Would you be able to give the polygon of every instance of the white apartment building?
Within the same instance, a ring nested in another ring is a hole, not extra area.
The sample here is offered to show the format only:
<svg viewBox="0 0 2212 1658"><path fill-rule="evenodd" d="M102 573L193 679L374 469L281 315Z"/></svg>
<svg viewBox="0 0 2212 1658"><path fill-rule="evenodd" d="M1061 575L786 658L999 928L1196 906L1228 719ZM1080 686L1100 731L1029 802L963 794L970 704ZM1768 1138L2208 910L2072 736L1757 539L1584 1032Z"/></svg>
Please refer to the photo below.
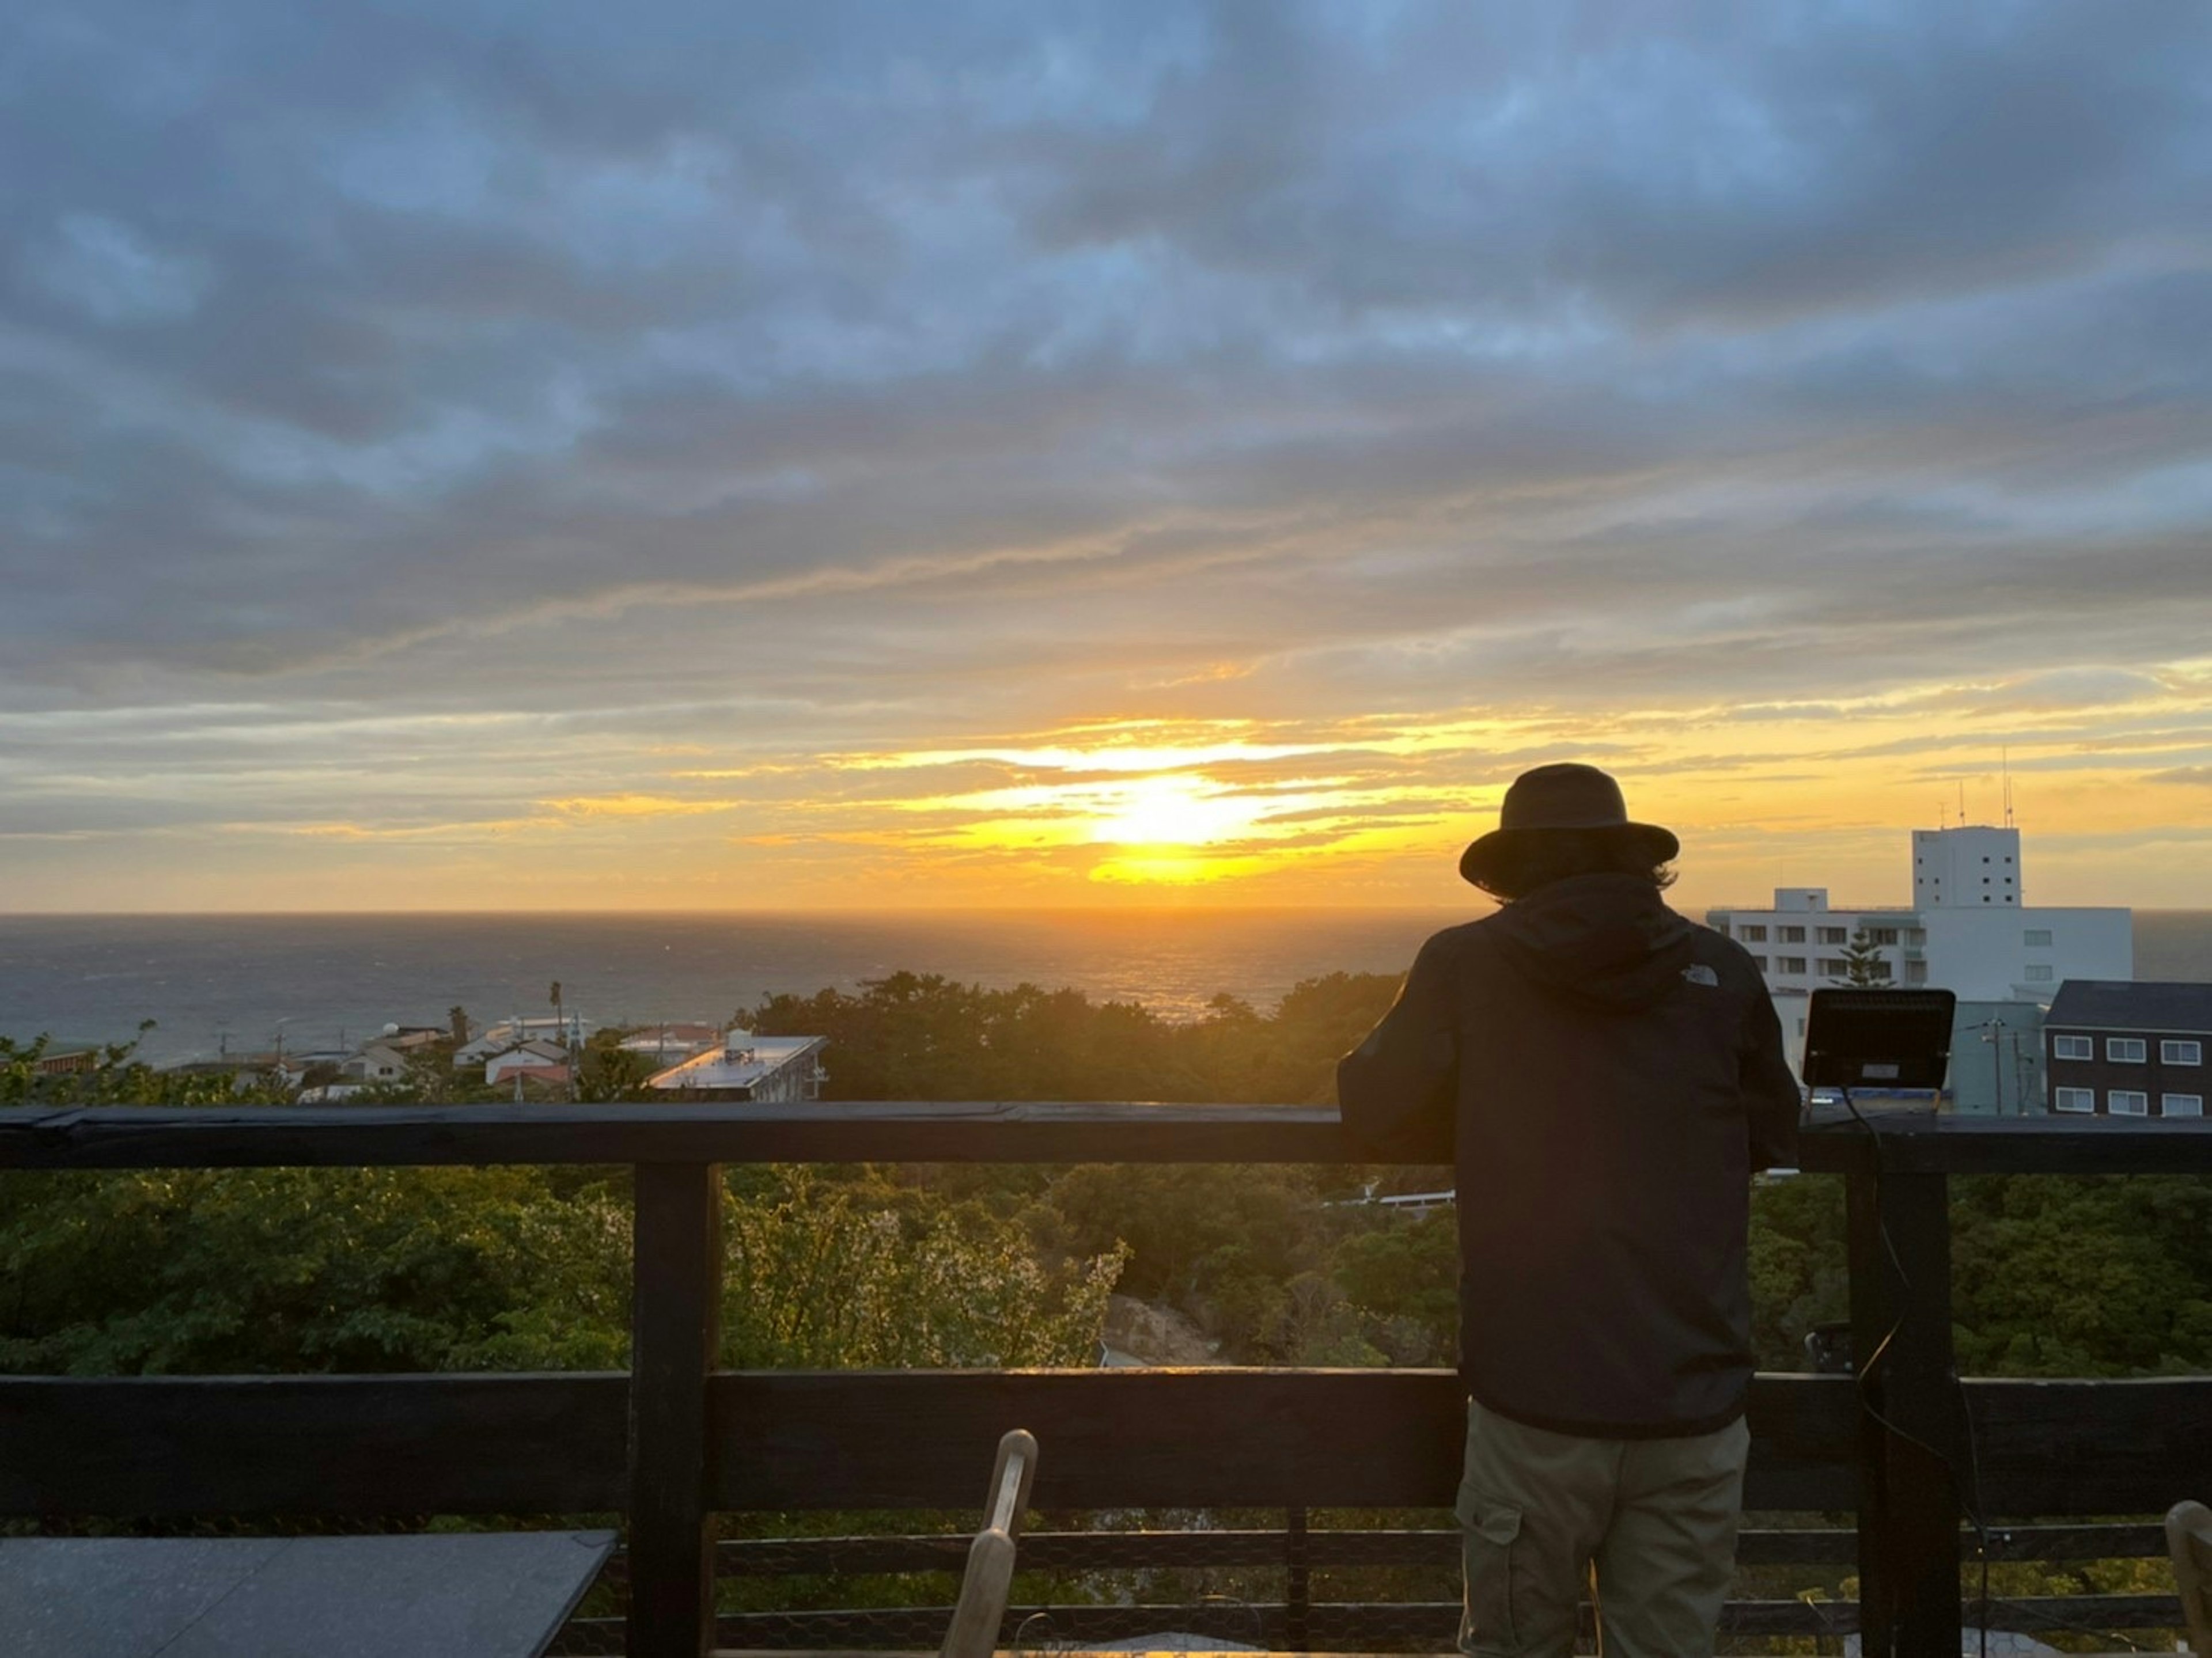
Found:
<svg viewBox="0 0 2212 1658"><path fill-rule="evenodd" d="M2049 1004L2059 984L2069 979L2133 979L2132 911L2118 908L2030 907L2025 903L2020 832L2013 827L1969 826L1912 833L1912 907L1833 907L1826 888L1778 888L1771 908L1710 909L1707 924L1740 941L1760 969L1790 1030L1802 1036L1803 999L1816 988L1847 981L1846 948L1861 928L1881 955L1882 970L1894 985L1948 988L1963 1002Z"/></svg>
<svg viewBox="0 0 2212 1658"><path fill-rule="evenodd" d="M820 1086L828 1078L819 1059L829 1040L820 1035L762 1036L734 1027L706 1049L647 1078L649 1088L684 1099L801 1102L818 1099Z"/></svg>

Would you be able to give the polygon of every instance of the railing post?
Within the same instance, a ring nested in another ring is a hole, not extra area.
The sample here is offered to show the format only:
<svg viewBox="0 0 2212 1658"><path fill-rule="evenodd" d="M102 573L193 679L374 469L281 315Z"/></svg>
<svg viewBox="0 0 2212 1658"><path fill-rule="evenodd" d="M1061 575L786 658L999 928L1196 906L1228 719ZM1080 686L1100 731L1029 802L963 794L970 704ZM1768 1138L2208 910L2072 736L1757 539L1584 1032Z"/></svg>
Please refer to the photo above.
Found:
<svg viewBox="0 0 2212 1658"><path fill-rule="evenodd" d="M1285 1645L1290 1651L1308 1652L1311 1650L1310 1613L1310 1578L1308 1530L1309 1515L1305 1507L1291 1508L1286 1514L1286 1576Z"/></svg>
<svg viewBox="0 0 2212 1658"><path fill-rule="evenodd" d="M1950 1240L1947 1179L1943 1175L1879 1173L1869 1164L1847 1175L1847 1225L1855 1367L1875 1366L1863 1388L1875 1412L1861 1417L1858 1540L1863 1650L1870 1658L1955 1658L1962 1621L1959 1556L1963 1447L1951 1327Z"/></svg>
<svg viewBox="0 0 2212 1658"><path fill-rule="evenodd" d="M707 1382L717 1354L720 1291L720 1167L696 1163L642 1163L635 1167L633 1328L629 1408L629 1602L627 1647L630 1658L699 1658L711 1648L714 1629L712 1515L707 1501L708 1426Z"/></svg>

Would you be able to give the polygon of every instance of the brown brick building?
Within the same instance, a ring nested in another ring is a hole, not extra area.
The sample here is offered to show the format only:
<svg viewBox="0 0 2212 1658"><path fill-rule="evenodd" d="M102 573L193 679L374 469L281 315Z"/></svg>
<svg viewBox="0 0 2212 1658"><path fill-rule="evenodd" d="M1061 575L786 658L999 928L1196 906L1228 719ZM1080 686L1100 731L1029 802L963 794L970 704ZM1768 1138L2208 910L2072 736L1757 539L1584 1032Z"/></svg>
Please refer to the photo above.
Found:
<svg viewBox="0 0 2212 1658"><path fill-rule="evenodd" d="M2200 1118L2204 1115L2208 1048L2212 1048L2212 983L2158 981L2069 981L2061 986L2044 1023L2049 1107L2055 1113L2140 1117Z"/></svg>

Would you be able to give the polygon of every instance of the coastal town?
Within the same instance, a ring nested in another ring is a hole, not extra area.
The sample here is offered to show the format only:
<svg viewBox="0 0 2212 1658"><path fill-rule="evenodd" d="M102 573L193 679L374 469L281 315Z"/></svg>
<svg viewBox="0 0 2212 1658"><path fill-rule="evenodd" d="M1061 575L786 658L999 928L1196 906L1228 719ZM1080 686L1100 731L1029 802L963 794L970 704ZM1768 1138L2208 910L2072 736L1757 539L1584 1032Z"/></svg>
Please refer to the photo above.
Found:
<svg viewBox="0 0 2212 1658"><path fill-rule="evenodd" d="M458 1006L443 1024L390 1023L359 1046L230 1053L166 1067L179 1075L229 1076L237 1090L276 1086L304 1105L406 1097L491 1096L520 1102L635 1094L671 1100L793 1102L817 1100L828 1075L821 1059L827 1038L805 1035L760 1035L738 1026L693 1022L599 1029L580 1014L566 1011L546 1017L513 1017L479 1025ZM71 1046L42 1051L34 1066L49 1076L92 1069L101 1059L97 1048Z"/></svg>

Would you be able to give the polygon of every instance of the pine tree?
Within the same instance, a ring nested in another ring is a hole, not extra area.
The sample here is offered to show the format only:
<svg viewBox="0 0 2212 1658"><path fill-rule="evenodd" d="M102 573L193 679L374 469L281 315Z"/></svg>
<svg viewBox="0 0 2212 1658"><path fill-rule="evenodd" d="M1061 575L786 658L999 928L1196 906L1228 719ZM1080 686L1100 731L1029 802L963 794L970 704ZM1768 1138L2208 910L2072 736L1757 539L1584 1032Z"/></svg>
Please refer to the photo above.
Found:
<svg viewBox="0 0 2212 1658"><path fill-rule="evenodd" d="M1852 987L1881 987L1893 983L1893 969L1863 923L1855 929L1844 951L1844 981Z"/></svg>

